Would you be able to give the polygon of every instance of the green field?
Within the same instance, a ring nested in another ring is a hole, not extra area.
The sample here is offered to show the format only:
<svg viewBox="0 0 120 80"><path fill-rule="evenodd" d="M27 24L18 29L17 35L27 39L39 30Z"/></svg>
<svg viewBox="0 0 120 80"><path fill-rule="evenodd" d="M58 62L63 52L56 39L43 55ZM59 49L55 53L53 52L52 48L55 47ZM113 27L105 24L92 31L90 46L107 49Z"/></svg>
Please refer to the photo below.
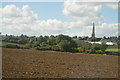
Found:
<svg viewBox="0 0 120 80"><path fill-rule="evenodd" d="M118 49L118 46L108 46L108 49L107 47L106 51L111 52L118 52L120 49Z"/></svg>
<svg viewBox="0 0 120 80"><path fill-rule="evenodd" d="M116 49L118 48L114 49L106 49L106 51L111 52L118 52L120 49Z"/></svg>

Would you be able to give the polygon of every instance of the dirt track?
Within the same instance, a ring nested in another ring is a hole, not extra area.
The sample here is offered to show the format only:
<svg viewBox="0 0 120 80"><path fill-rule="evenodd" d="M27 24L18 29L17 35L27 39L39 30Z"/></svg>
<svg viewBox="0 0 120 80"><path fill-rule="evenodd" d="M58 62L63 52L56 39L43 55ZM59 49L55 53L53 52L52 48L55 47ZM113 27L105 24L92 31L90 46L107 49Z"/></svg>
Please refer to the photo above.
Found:
<svg viewBox="0 0 120 80"><path fill-rule="evenodd" d="M41 51L27 50L11 49L3 48L3 54L2 52L3 58L2 56L3 64L3 78L69 78L67 77L72 78L114 78L118 77L118 58L117 56L103 55L87 54L69 53L60 52L46 51Z"/></svg>

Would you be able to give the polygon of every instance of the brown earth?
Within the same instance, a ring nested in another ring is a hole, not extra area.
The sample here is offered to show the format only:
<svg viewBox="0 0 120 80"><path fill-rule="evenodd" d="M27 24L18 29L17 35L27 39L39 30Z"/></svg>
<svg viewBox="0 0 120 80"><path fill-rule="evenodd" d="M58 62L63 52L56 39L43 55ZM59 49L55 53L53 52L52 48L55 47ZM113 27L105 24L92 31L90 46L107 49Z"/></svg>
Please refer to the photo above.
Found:
<svg viewBox="0 0 120 80"><path fill-rule="evenodd" d="M3 48L2 51L2 58L3 62L2 67L2 74L3 78L117 78L118 76L118 56L105 55L91 54L70 53L61 52L49 51L41 51L29 50L17 49L13 49Z"/></svg>

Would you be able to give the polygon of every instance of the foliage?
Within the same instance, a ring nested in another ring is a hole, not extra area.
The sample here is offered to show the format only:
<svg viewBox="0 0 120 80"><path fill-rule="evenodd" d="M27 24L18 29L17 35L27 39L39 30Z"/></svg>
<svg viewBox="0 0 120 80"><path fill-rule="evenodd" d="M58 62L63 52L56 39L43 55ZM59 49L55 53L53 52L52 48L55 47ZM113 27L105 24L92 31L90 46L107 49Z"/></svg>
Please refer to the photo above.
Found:
<svg viewBox="0 0 120 80"><path fill-rule="evenodd" d="M92 48L96 50L100 50L101 46L100 44L94 44L93 43Z"/></svg>
<svg viewBox="0 0 120 80"><path fill-rule="evenodd" d="M72 48L69 41L65 40L63 40L58 44L61 50L64 51L70 51Z"/></svg>
<svg viewBox="0 0 120 80"><path fill-rule="evenodd" d="M103 44L102 44L100 48L100 49L104 54L106 49L107 49L107 45Z"/></svg>
<svg viewBox="0 0 120 80"><path fill-rule="evenodd" d="M80 52L84 52L89 53L91 48L92 47L85 45L83 45L79 47L78 50Z"/></svg>
<svg viewBox="0 0 120 80"><path fill-rule="evenodd" d="M5 47L8 48L18 48L19 50L20 46L10 43L8 44L6 44Z"/></svg>
<svg viewBox="0 0 120 80"><path fill-rule="evenodd" d="M90 54L91 53L95 54L96 52L97 51L93 48L91 48L90 50Z"/></svg>
<svg viewBox="0 0 120 80"><path fill-rule="evenodd" d="M101 44L92 44L94 45L83 44L85 43L81 44L77 44L77 40L91 40L91 38L87 36L81 37L76 36L70 37L66 35L62 35L62 34L56 36L50 35L52 36L44 36L40 35L39 37L33 36L28 36L21 34L23 35L18 36L8 35L6 35L4 40L1 40L8 43L13 43L11 44L6 44L5 47L10 48L18 48L25 49L29 49L33 48L31 49L42 50L49 50L58 51L73 52L91 53L97 54L106 53L106 52L105 53L106 49L108 50L107 47L105 44L99 45ZM102 38L96 38L96 41L100 41L101 39L105 40L109 40L120 43L120 41L116 40L119 39L120 39L120 37L116 38L118 37L104 37ZM24 46L19 46L19 45L23 45ZM83 41L79 42L80 43L83 43L81 42ZM107 53L108 52L110 51L107 51ZM112 47L111 45L110 47Z"/></svg>
<svg viewBox="0 0 120 80"><path fill-rule="evenodd" d="M59 46L55 45L51 47L51 50L57 51L61 51L60 50Z"/></svg>

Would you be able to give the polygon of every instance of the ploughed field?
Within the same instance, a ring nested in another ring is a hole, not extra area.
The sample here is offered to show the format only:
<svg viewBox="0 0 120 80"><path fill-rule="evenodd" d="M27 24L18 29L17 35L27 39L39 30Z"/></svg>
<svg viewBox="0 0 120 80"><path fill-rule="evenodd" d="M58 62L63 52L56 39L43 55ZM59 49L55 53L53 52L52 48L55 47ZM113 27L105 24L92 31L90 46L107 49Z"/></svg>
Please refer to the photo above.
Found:
<svg viewBox="0 0 120 80"><path fill-rule="evenodd" d="M2 51L2 74L3 78L117 78L118 76L118 56L105 55L93 54L88 54L72 53L64 52L46 51L39 51L31 50L17 49L3 48Z"/></svg>

